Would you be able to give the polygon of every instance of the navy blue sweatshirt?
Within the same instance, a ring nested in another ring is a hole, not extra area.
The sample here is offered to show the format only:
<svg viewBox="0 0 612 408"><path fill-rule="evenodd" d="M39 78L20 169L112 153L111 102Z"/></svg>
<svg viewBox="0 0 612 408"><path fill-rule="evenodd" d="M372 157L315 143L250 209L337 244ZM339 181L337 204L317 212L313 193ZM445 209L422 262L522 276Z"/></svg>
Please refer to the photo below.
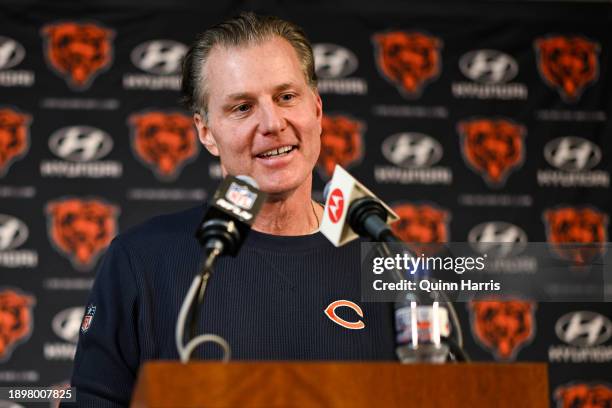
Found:
<svg viewBox="0 0 612 408"><path fill-rule="evenodd" d="M199 332L218 334L229 342L234 360L395 360L392 305L384 303L365 303L360 301L359 241L336 249L320 233L295 237L280 237L251 231L238 256L220 258L209 284L201 314ZM174 336L176 322L180 307L201 261L201 248L193 234L203 212L202 206L179 213L157 217L118 236L111 244L98 271L88 303L88 323L81 332L75 358L72 385L77 387L77 407L111 407L128 405L139 367L146 360L178 358ZM337 315L351 322L362 320L366 326L360 330L350 330L332 321L323 313L329 304L342 299L354 302L363 309L363 319L348 307L337 308ZM216 345L208 344L198 348L192 357L203 359L219 359L222 353Z"/></svg>

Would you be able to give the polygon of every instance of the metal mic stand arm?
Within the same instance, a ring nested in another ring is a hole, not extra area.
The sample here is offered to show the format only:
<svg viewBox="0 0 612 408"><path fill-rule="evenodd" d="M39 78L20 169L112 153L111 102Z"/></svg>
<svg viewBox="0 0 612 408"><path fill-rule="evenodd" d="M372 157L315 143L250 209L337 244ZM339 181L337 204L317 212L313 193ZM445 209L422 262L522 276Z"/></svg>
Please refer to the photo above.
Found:
<svg viewBox="0 0 612 408"><path fill-rule="evenodd" d="M217 257L222 253L223 245L212 245L206 247L207 254L202 264L201 273L196 275L180 309L175 332L175 338L178 352L181 362L185 363L189 361L192 352L201 344L207 342L213 342L219 345L224 351L223 362L229 362L231 355L231 350L229 345L222 337L212 334L208 334L195 336L197 322L198 310L203 301L208 281L212 273L214 263ZM186 344L183 343L184 339L184 335L185 323L191 311L190 328L190 338Z"/></svg>

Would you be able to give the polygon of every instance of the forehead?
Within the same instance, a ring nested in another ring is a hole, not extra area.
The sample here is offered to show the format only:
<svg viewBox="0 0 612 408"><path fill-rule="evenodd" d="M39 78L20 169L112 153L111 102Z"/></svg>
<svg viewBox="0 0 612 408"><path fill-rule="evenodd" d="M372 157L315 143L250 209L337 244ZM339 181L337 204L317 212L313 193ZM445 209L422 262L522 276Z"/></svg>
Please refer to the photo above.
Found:
<svg viewBox="0 0 612 408"><path fill-rule="evenodd" d="M287 40L279 37L274 37L258 43L236 46L215 46L211 51L203 69L209 97L209 103L213 103L218 99L226 98L230 95L247 93L252 94L257 94L270 91L283 84L292 84L298 86L306 85L306 80L296 51Z"/></svg>

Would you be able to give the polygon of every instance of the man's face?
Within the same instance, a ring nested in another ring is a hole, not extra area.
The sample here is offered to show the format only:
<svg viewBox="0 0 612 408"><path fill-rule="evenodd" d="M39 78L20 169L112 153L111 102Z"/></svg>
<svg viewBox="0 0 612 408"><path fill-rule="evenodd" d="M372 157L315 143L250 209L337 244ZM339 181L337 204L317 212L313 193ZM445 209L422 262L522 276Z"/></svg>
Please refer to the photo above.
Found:
<svg viewBox="0 0 612 408"><path fill-rule="evenodd" d="M200 140L213 155L219 156L224 172L233 175L248 175L256 180L261 190L273 194L280 194L290 192L310 181L320 150L322 103L318 93L308 86L295 51L286 40L276 37L257 45L227 48L216 47L210 52L208 60L203 68L208 86L208 122L196 114L195 120Z"/></svg>

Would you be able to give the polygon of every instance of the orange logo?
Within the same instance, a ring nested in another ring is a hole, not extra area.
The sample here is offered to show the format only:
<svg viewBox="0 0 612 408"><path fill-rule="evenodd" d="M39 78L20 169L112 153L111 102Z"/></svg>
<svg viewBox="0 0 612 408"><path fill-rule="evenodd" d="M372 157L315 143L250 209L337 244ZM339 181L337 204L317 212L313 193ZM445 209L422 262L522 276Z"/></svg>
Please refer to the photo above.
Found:
<svg viewBox="0 0 612 408"><path fill-rule="evenodd" d="M473 301L469 303L472 331L476 340L485 348L492 352L496 360L513 360L520 348L527 344L533 337L535 330L534 303L527 301L491 301Z"/></svg>
<svg viewBox="0 0 612 408"><path fill-rule="evenodd" d="M113 54L112 40L114 36L114 31L92 23L63 22L46 25L42 28L41 32L45 40L45 55L48 63L53 70L65 79L70 87L76 90L83 90L88 88L99 73L109 68L112 62Z"/></svg>
<svg viewBox="0 0 612 408"><path fill-rule="evenodd" d="M448 226L450 219L450 215L448 211L429 205L423 205L403 204L392 207L400 219L392 225L392 230L400 240L406 242L409 248L418 255L423 254L427 256L432 255L438 251L440 245L449 241L449 230Z"/></svg>
<svg viewBox="0 0 612 408"><path fill-rule="evenodd" d="M595 384L575 383L570 385L560 386L555 390L554 395L558 408L607 408L612 406L612 388L602 384Z"/></svg>
<svg viewBox="0 0 612 408"><path fill-rule="evenodd" d="M376 61L380 72L389 81L404 95L411 98L419 97L425 85L438 77L440 73L441 61L440 51L442 47L442 41L438 38L418 32L409 33L401 31L374 34L373 40L376 47Z"/></svg>
<svg viewBox="0 0 612 408"><path fill-rule="evenodd" d="M16 346L28 339L32 331L33 326L32 309L35 303L35 299L33 296L22 294L10 289L0 290L0 361L4 361L8 359Z"/></svg>
<svg viewBox="0 0 612 408"><path fill-rule="evenodd" d="M607 234L608 216L598 210L591 208L561 207L554 209L546 210L543 216L546 227L547 241L552 244L554 250L561 258L572 261L578 264L588 263L604 252L604 244L607 240Z"/></svg>
<svg viewBox="0 0 612 408"><path fill-rule="evenodd" d="M163 181L170 181L176 179L185 165L196 158L199 152L196 132L191 117L180 113L169 113L158 111L151 111L146 113L132 114L128 120L132 130L131 135L132 148L136 156L140 161L153 170L155 175Z"/></svg>
<svg viewBox="0 0 612 408"><path fill-rule="evenodd" d="M29 125L31 121L31 115L23 114L8 108L4 108L0 110L0 177L5 175L12 163L26 154L30 146Z"/></svg>
<svg viewBox="0 0 612 408"><path fill-rule="evenodd" d="M599 44L580 37L554 36L550 37L537 39L534 46L538 57L538 65L539 71L546 84L553 88L557 89L563 99L567 102L576 102L586 86L597 80L599 68L598 63Z"/></svg>
<svg viewBox="0 0 612 408"><path fill-rule="evenodd" d="M347 169L352 164L357 162L363 157L363 135L365 131L365 123L345 115L323 115L322 122L321 150L318 162L319 174L325 179L330 178L333 173L336 163Z"/></svg>
<svg viewBox="0 0 612 408"><path fill-rule="evenodd" d="M468 120L458 123L458 131L462 137L461 144L463 156L468 166L481 175L488 184L493 187L502 187L510 173L522 164L524 157L524 142L525 128L510 121L501 119L496 120L480 119Z"/></svg>
<svg viewBox="0 0 612 408"><path fill-rule="evenodd" d="M52 243L58 251L69 258L75 268L85 271L92 269L98 258L117 233L117 226L118 208L98 199L88 199L68 198L47 203L46 212L48 216L48 234Z"/></svg>
<svg viewBox="0 0 612 408"><path fill-rule="evenodd" d="M324 312L327 317L335 323L339 325L348 329L355 330L362 329L365 327L365 323L363 321L359 320L355 322L350 322L343 319L336 315L336 309L340 307L346 307L350 308L356 312L360 317L364 317L362 309L358 305L353 302L346 300L338 300L333 302L328 305Z"/></svg>

